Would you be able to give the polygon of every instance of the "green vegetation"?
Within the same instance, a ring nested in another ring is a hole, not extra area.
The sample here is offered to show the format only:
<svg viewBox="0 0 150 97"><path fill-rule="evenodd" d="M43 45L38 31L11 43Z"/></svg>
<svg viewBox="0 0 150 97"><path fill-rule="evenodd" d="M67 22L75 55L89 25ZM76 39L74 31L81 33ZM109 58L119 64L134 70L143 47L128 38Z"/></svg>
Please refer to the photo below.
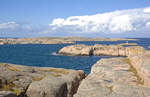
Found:
<svg viewBox="0 0 150 97"><path fill-rule="evenodd" d="M130 60L131 59L126 58L125 61L127 63L131 66L130 67L128 71L133 73L134 75L134 77L135 75L138 81L138 83L143 85L144 84L144 80L140 77L137 71L133 66Z"/></svg>
<svg viewBox="0 0 150 97"><path fill-rule="evenodd" d="M64 69L58 69L52 68L48 68L46 69L42 69L42 71L49 72L51 72L63 74L69 74L69 71Z"/></svg>
<svg viewBox="0 0 150 97"><path fill-rule="evenodd" d="M9 66L8 69L12 71L20 71L17 67Z"/></svg>
<svg viewBox="0 0 150 97"><path fill-rule="evenodd" d="M113 90L113 86L107 86L105 87L109 89L112 94Z"/></svg>
<svg viewBox="0 0 150 97"><path fill-rule="evenodd" d="M1 85L3 87L0 87L0 90L11 91L15 93L16 95L20 95L22 91L21 89L17 89L18 85L17 87L13 82L9 82L6 80L2 80Z"/></svg>
<svg viewBox="0 0 150 97"><path fill-rule="evenodd" d="M57 73L52 73L52 76L57 77L63 76L61 74Z"/></svg>
<svg viewBox="0 0 150 97"><path fill-rule="evenodd" d="M38 81L42 80L45 76L40 76L42 77L33 77L32 80L34 81Z"/></svg>

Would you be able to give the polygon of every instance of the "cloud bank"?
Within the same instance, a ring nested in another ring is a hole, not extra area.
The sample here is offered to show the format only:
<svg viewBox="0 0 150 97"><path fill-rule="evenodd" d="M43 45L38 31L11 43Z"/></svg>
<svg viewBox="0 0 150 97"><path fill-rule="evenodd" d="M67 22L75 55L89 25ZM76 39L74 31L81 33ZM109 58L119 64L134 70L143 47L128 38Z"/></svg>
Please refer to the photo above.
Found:
<svg viewBox="0 0 150 97"><path fill-rule="evenodd" d="M150 32L150 7L146 7L148 8L143 8L124 10L117 10L117 11L100 14L93 15L77 16L71 16L65 19L63 18L57 18L52 21L53 22L49 24L50 28L50 30L46 32L52 32L61 33L63 32L68 33L85 34L93 34L95 33L100 34L104 33L105 34L115 34L132 33L143 33L143 31L146 33Z"/></svg>
<svg viewBox="0 0 150 97"><path fill-rule="evenodd" d="M67 18L59 18L53 19L53 21L49 24L41 26L41 25L36 26L36 23L35 25L27 23L28 24L23 23L19 23L14 21L8 22L0 23L0 37L3 36L5 37L10 36L8 37L15 36L20 36L24 37L24 36L28 37L41 36L79 36L98 37L150 37L150 7L145 8L132 9L124 10L119 10L111 12L109 12L101 14L90 15L78 16L71 16Z"/></svg>

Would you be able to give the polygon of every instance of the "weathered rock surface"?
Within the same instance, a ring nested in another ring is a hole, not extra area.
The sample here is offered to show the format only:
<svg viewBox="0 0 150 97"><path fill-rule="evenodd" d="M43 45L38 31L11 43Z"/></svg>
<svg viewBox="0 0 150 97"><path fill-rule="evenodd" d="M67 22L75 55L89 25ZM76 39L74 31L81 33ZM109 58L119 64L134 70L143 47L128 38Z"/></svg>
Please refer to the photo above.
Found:
<svg viewBox="0 0 150 97"><path fill-rule="evenodd" d="M0 97L17 97L15 93L8 91L0 91Z"/></svg>
<svg viewBox="0 0 150 97"><path fill-rule="evenodd" d="M78 86L80 82L84 77L85 79L85 74L83 71L79 71L64 69L53 68L39 67L31 67L18 65L8 64L2 64L1 62L0 67L0 91L11 91L15 93L18 97L58 97L58 95L59 93L65 96L62 97L72 97L73 94L76 93Z"/></svg>
<svg viewBox="0 0 150 97"><path fill-rule="evenodd" d="M111 58L109 59L102 59L95 64L94 65L92 68L91 72L82 82L77 92L74 96L75 97L146 97L150 96L150 87L143 86L140 82L139 78L138 77L135 73L135 71L132 71L132 66L131 68L127 58Z"/></svg>

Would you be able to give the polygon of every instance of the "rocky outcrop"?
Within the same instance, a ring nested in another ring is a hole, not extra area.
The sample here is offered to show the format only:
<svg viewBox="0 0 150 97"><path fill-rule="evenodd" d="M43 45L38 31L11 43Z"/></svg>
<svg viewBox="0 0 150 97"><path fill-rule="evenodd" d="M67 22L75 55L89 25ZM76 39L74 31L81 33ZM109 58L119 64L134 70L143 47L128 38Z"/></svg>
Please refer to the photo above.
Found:
<svg viewBox="0 0 150 97"><path fill-rule="evenodd" d="M73 46L68 46L61 49L58 53L61 54L68 55L79 56L80 55L85 56L89 56L93 54L93 50L92 46L82 45L71 45Z"/></svg>
<svg viewBox="0 0 150 97"><path fill-rule="evenodd" d="M86 55L88 56L91 55L102 56L100 55L115 56L128 56L133 54L137 54L145 52L145 49L143 47L137 46L125 47L117 45L96 45L92 46L84 45L73 45L65 47L58 51L60 52L57 53L67 55L81 56Z"/></svg>
<svg viewBox="0 0 150 97"><path fill-rule="evenodd" d="M17 97L59 97L59 94L64 95L63 97L72 97L73 94L76 93L78 86L80 82L84 77L85 79L85 73L82 71L78 71L74 70L53 68L43 67L33 67L17 65L9 64L5 64L1 63L0 66L0 90L5 91L11 91L17 95ZM60 96L61 97L63 96Z"/></svg>
<svg viewBox="0 0 150 97"><path fill-rule="evenodd" d="M142 85L140 81L139 76L137 76L135 69L133 69L130 65L128 61L128 58L110 58L108 59L102 59L95 64L94 65L92 68L91 72L82 82L77 92L74 96L75 97L146 97L150 96L150 87L144 86Z"/></svg>

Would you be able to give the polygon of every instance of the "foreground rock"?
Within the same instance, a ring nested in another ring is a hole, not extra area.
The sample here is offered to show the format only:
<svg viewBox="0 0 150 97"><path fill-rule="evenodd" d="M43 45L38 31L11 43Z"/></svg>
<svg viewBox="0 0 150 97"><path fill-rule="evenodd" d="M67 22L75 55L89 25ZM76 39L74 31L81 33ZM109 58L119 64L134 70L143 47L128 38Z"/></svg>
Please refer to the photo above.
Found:
<svg viewBox="0 0 150 97"><path fill-rule="evenodd" d="M78 91L75 95L74 97L149 97L150 95L150 87L144 86L141 82L140 78L139 78L134 70L130 65L127 58L111 58L109 59L102 59L95 64L94 65L92 68L91 73L84 79L79 87Z"/></svg>
<svg viewBox="0 0 150 97"><path fill-rule="evenodd" d="M24 66L9 64L2 64L1 62L0 67L0 91L10 91L16 94L17 96L18 97L62 97L62 95L64 95L63 97L72 97L74 93L76 93L78 86L80 82L84 77L85 79L85 75L83 71L79 71L63 69L50 68L46 68L32 67Z"/></svg>

